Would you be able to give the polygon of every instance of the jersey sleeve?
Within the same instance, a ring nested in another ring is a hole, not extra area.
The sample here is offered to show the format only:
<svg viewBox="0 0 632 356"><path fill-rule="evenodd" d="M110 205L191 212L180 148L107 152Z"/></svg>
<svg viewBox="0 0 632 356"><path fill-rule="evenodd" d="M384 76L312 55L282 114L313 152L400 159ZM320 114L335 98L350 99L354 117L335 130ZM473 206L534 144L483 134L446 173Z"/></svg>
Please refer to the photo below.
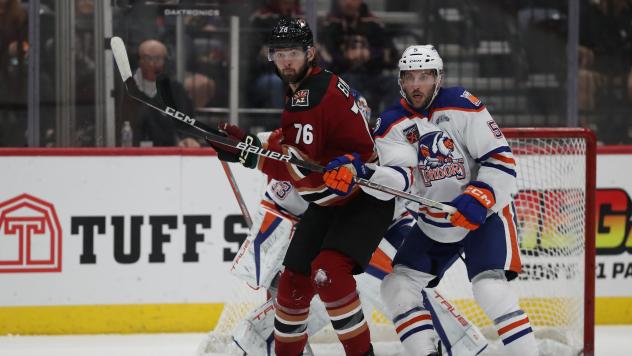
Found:
<svg viewBox="0 0 632 356"><path fill-rule="evenodd" d="M400 118L394 117L388 114L378 119L379 123L374 131L374 137L379 164L368 166L375 171L369 181L402 191L409 191L413 183L413 170L418 161L415 145L409 143L404 134L405 129L413 126L418 129L415 123L406 117ZM362 187L363 190L381 200L388 200L394 197L390 194L374 190L366 187Z"/></svg>
<svg viewBox="0 0 632 356"><path fill-rule="evenodd" d="M492 187L495 195L496 203L490 210L498 211L511 202L517 192L516 171L516 164L509 144L487 109L465 114L466 119L462 128L462 133L465 144L471 156L480 166L475 180L484 182Z"/></svg>

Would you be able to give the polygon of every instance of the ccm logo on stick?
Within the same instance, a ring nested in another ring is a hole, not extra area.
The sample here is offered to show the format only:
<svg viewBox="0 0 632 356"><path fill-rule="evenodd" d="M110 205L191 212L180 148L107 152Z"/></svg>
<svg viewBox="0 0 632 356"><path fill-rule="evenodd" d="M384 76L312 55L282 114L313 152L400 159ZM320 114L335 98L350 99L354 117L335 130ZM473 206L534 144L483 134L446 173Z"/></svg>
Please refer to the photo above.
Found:
<svg viewBox="0 0 632 356"><path fill-rule="evenodd" d="M175 118L188 124L195 124L196 120L183 113L176 110L172 108L167 106L164 111L171 116Z"/></svg>

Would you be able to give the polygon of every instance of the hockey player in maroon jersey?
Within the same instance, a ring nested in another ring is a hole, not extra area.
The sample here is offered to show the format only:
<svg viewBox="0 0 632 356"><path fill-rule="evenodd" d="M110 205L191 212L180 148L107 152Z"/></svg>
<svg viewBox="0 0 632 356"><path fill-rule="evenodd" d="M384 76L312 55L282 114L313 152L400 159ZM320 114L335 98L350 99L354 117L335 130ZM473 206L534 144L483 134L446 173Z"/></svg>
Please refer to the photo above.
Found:
<svg viewBox="0 0 632 356"><path fill-rule="evenodd" d="M333 189L325 184L322 175L296 166L215 145L220 159L233 160L238 156L240 162L250 168L259 168L271 178L284 181L291 181L303 198L310 203L296 229L283 263L285 268L281 274L276 302L275 333L275 350L277 355L300 355L307 340L307 321L310 303L316 293L323 301L335 330L348 355L373 355L369 330L362 310L353 275L363 271L389 225L394 212L394 201L391 196L377 198L352 184L345 184ZM347 84L340 77L317 66L312 34L305 20L282 18L273 29L269 44L269 59L275 66L277 73L289 87L284 110L281 116L281 133L271 135L266 142L261 142L255 135L247 134L236 126L226 125L220 127L230 136L245 142L323 165L349 165L359 177L370 178L371 172L363 163L377 160L374 145L369 129L358 108Z"/></svg>

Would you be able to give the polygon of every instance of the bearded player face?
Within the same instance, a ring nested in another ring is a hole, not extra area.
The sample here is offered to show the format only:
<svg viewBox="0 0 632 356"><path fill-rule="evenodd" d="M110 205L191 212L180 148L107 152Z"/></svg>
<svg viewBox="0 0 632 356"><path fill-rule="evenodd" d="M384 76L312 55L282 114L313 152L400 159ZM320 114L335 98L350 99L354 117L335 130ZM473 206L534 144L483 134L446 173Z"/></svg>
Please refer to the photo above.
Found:
<svg viewBox="0 0 632 356"><path fill-rule="evenodd" d="M279 75L285 83L292 84L298 84L305 76L309 67L309 63L313 60L315 49L310 47L306 51L302 48L291 48L277 49L270 53L270 56L275 65Z"/></svg>

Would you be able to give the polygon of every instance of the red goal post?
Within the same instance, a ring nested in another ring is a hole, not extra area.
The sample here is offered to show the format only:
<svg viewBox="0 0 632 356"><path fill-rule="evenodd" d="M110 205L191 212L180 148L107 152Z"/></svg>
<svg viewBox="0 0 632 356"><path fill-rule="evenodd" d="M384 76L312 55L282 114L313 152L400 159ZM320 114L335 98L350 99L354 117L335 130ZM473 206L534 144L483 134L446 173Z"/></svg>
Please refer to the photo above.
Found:
<svg viewBox="0 0 632 356"><path fill-rule="evenodd" d="M580 140L584 142L585 152L585 198L584 205L585 212L584 261L585 273L584 280L583 333L584 355L590 356L594 355L595 291L595 256L596 244L595 240L596 232L595 198L596 194L596 136L591 130L583 128L503 128L503 133L511 143L516 141L539 140ZM560 147L561 151L549 153L550 154L564 153L564 147ZM523 152L514 152L515 155Z"/></svg>

